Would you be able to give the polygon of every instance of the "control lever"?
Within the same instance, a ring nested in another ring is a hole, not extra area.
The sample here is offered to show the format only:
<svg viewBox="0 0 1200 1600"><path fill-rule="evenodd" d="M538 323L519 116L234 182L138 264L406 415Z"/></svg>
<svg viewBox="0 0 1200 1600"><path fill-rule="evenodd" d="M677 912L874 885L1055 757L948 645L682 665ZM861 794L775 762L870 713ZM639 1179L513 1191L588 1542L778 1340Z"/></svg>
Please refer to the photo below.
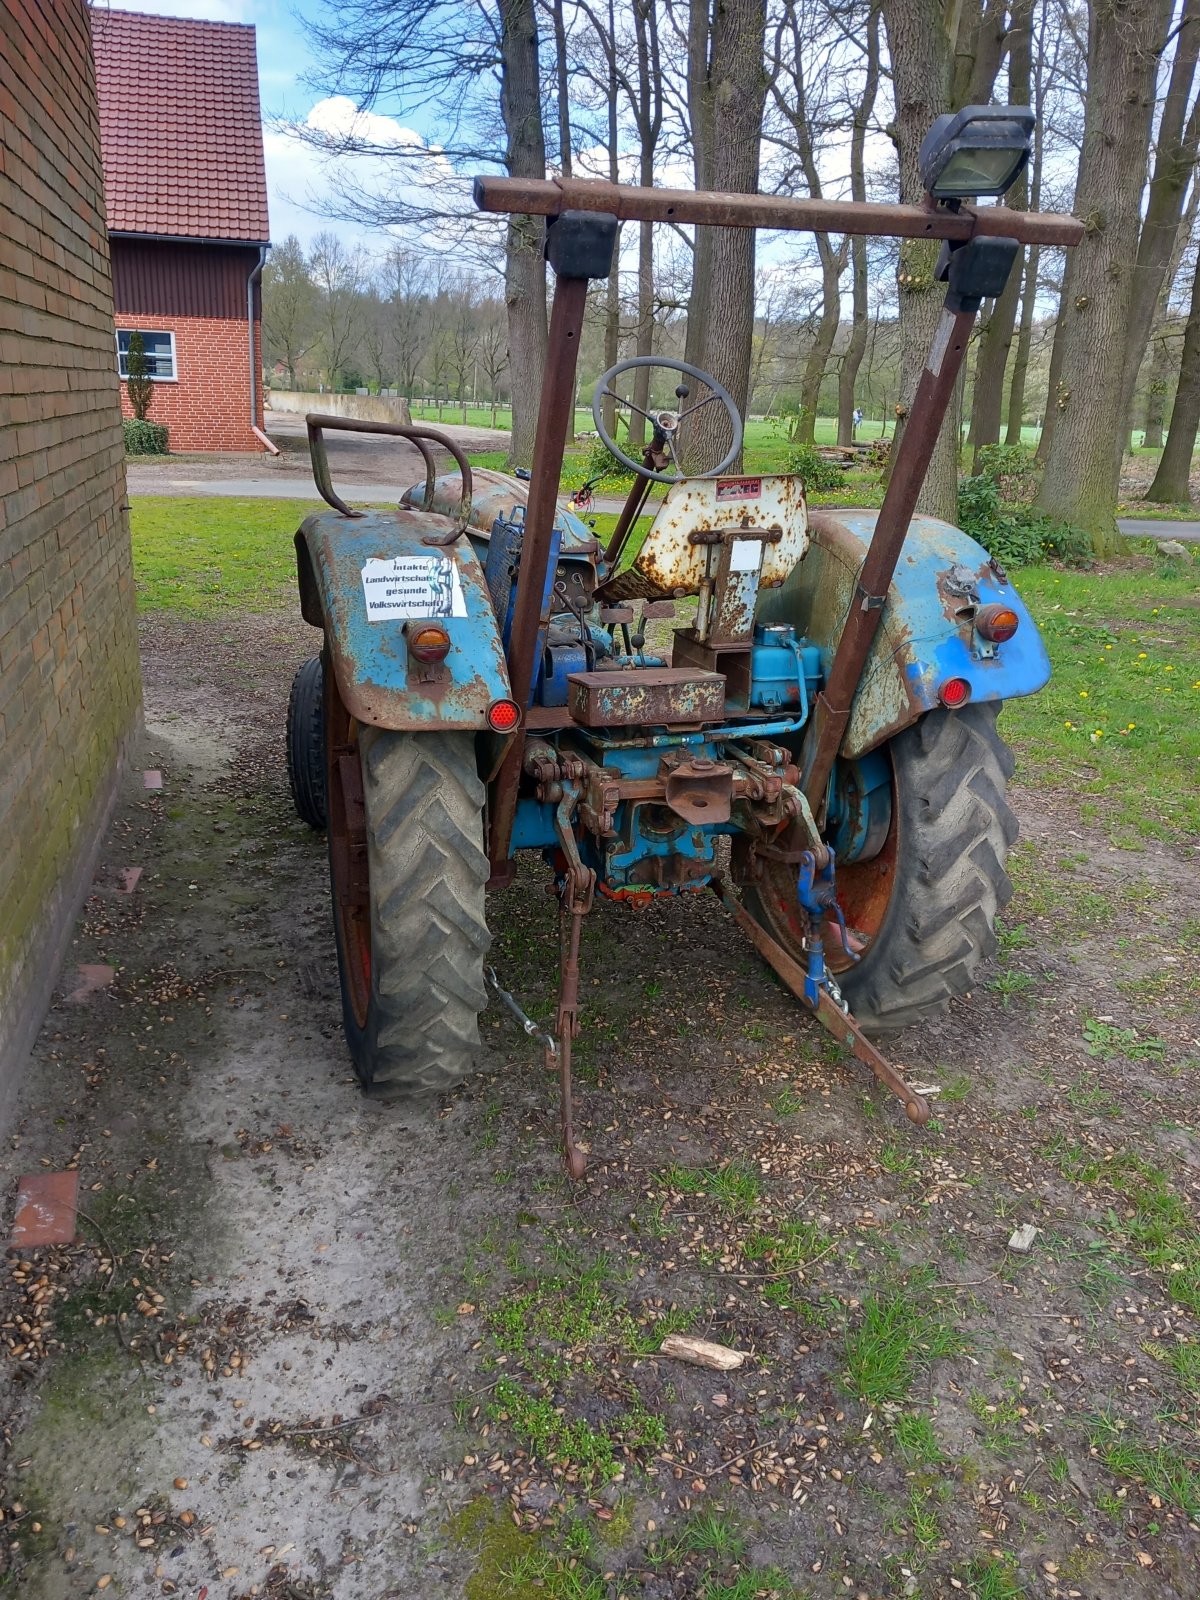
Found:
<svg viewBox="0 0 1200 1600"><path fill-rule="evenodd" d="M675 617L675 606L673 600L645 601L635 632L634 631L631 641L633 649L638 652L642 652L645 642L646 627L648 620Z"/></svg>

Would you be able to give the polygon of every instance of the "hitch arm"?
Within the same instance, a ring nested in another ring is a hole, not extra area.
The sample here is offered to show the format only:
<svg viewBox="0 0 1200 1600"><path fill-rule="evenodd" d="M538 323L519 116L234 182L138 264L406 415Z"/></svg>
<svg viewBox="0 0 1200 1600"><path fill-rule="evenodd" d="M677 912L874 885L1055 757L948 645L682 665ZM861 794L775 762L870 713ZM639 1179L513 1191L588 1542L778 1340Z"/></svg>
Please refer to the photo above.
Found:
<svg viewBox="0 0 1200 1600"><path fill-rule="evenodd" d="M818 989L814 1005L805 969L751 917L722 880L715 878L710 882L718 897L750 941L782 980L786 987L814 1013L820 1023L832 1036L849 1045L855 1057L870 1069L878 1080L903 1102L906 1114L915 1125L924 1127L931 1115L929 1103L917 1093L865 1036L856 1021L838 1006L826 988Z"/></svg>

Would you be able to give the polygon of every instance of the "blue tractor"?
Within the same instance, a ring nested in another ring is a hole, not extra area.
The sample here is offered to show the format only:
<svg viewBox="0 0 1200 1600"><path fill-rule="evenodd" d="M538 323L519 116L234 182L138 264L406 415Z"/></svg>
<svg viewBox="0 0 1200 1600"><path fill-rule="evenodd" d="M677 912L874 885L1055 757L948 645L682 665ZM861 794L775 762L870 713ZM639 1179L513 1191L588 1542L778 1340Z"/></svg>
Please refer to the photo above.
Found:
<svg viewBox="0 0 1200 1600"><path fill-rule="evenodd" d="M512 1010L559 1070L567 1166L583 1170L572 1126L570 1052L577 1026L581 928L597 897L631 909L658 897L713 891L792 992L901 1098L912 1121L924 1123L929 1107L871 1042L945 1010L995 948L994 919L1011 892L1004 864L1017 827L1004 793L1013 762L995 724L1004 700L1037 691L1050 669L1037 629L1000 565L962 531L913 510L981 298L1000 292L1021 238L1072 244L1082 231L1074 219L986 210L932 197L920 208L842 204L817 223L809 202L629 189L603 184L485 179L476 184L484 208L547 214L547 255L557 278L533 472L527 479L476 469L437 431L310 416L308 426L317 487L334 510L307 518L296 536L302 615L324 634L322 652L298 672L289 709L289 773L299 814L326 831L346 1039L363 1088L385 1096L451 1088L480 1052L478 1019L491 994ZM946 306L879 511L811 511L799 476L738 473L743 421L716 377L674 359L623 361L600 378L593 403L598 434L636 478L607 544L557 494L587 286L610 269L617 218L648 213L686 223L932 234L945 238ZM558 1005L552 1029L540 1030L488 965L487 892L510 882L519 850L540 854L556 881L561 921ZM422 451L426 475L393 511L353 511L331 485L323 435L332 428L397 433ZM611 421L638 376L644 448L622 447ZM653 483L667 486L644 536L638 520ZM438 472L435 448L454 457L454 470Z"/></svg>

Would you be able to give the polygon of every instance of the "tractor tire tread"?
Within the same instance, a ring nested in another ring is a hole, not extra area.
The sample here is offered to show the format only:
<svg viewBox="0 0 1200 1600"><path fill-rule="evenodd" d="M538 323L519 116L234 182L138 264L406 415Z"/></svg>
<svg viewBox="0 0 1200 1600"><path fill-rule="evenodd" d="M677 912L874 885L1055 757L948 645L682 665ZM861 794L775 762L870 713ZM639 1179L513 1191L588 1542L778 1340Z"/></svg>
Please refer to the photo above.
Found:
<svg viewBox="0 0 1200 1600"><path fill-rule="evenodd" d="M942 1012L972 986L980 963L996 953L995 918L1013 894L1003 863L1019 829L1006 797L1006 782L1014 768L1013 757L996 729L997 705L984 703L955 712L932 711L893 741L901 840L892 899L878 934L859 966L840 975L841 988L859 1023L874 1037L885 1037Z"/></svg>
<svg viewBox="0 0 1200 1600"><path fill-rule="evenodd" d="M478 1016L487 1002L482 963L491 940L484 913L484 886L490 870L482 845L485 790L477 774L472 734L439 732L411 735L363 726L359 734L367 818L369 868L372 891L373 1046L364 1086L374 1097L389 1098L439 1092L454 1087L470 1070L480 1049Z"/></svg>
<svg viewBox="0 0 1200 1600"><path fill-rule="evenodd" d="M324 741L323 682L323 665L320 655L306 661L295 674L288 699L286 734L287 775L294 807L300 819L317 832L325 830L327 814Z"/></svg>

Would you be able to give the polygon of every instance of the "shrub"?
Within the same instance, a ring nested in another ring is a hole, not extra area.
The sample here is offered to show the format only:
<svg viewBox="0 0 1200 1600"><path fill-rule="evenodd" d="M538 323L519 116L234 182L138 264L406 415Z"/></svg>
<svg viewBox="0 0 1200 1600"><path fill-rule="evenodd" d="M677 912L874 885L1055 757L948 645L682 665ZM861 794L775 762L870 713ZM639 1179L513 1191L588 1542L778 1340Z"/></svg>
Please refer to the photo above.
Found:
<svg viewBox="0 0 1200 1600"><path fill-rule="evenodd" d="M986 476L997 483L1002 501L1009 503L1027 503L1034 499L1040 485L1035 461L1032 453L1020 445L991 444L980 447L976 453L977 475Z"/></svg>
<svg viewBox="0 0 1200 1600"><path fill-rule="evenodd" d="M585 479L613 479L629 482L634 476L633 471L615 458L600 439L596 439L591 442L586 458L585 471Z"/></svg>
<svg viewBox="0 0 1200 1600"><path fill-rule="evenodd" d="M844 479L844 469L836 462L826 459L812 444L794 445L785 452L783 462L784 471L801 476L809 492L828 492L842 487Z"/></svg>
<svg viewBox="0 0 1200 1600"><path fill-rule="evenodd" d="M166 426L144 420L126 419L123 422L125 454L130 455L166 455L168 451L168 430Z"/></svg>
<svg viewBox="0 0 1200 1600"><path fill-rule="evenodd" d="M980 471L960 482L958 494L958 525L1006 567L1023 567L1048 559L1076 565L1090 559L1091 545L1088 535L1068 524L1055 521L1035 510L1030 502L1038 487L1032 456L1019 446L992 445L980 448L977 459Z"/></svg>

